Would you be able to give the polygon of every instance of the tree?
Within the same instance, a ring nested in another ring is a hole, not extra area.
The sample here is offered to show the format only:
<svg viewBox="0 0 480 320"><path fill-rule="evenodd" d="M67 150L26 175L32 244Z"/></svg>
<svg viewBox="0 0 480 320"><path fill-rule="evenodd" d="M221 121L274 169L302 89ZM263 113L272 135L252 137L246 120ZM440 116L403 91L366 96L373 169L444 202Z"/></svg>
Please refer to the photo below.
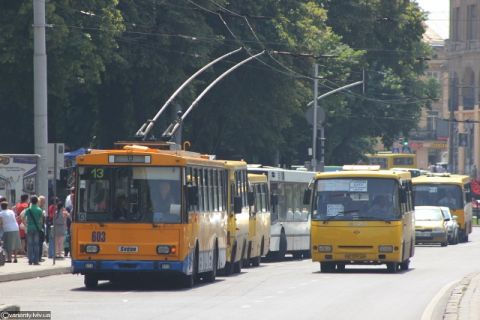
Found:
<svg viewBox="0 0 480 320"><path fill-rule="evenodd" d="M410 130L416 126L422 107L429 106L430 101L436 98L436 88L420 78L426 66L425 61L430 55L430 50L422 41L425 16L416 3L411 1L348 0L346 1L320 1L328 11L328 22L336 33L342 36L342 40L353 48L365 51L364 67L367 75L367 89L364 96L348 94L344 105L340 108L330 108L327 130L328 137L334 137L327 140L328 159L329 163L345 163L358 161L369 148L373 137L380 137L386 146L390 146L395 138L400 135L407 135Z"/></svg>
<svg viewBox="0 0 480 320"><path fill-rule="evenodd" d="M47 43L49 130L49 140L65 141L69 144L75 145L89 134L94 124L95 106L95 98L92 94L92 90L100 81L101 75L105 70L105 62L115 58L114 50L117 45L113 37L122 30L122 20L119 12L116 8L117 0L89 0L78 2L62 0L46 3ZM4 118L13 120L1 126L0 131L4 147L2 152L18 152L29 153L33 152L33 72L32 64L33 50L33 16L32 1L8 1L0 3L0 42L2 49L0 56L0 106Z"/></svg>

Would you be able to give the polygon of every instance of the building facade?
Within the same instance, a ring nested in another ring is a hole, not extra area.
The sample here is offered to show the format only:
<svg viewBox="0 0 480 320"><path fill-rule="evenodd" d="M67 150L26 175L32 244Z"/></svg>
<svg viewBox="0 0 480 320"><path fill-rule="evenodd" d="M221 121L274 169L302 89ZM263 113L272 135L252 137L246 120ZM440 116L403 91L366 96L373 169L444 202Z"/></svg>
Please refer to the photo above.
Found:
<svg viewBox="0 0 480 320"><path fill-rule="evenodd" d="M450 121L449 157L453 171L477 177L477 169L480 164L480 111L479 107L480 95L480 21L480 0L450 0L450 38L446 43L448 62L449 97L448 106L448 117Z"/></svg>
<svg viewBox="0 0 480 320"><path fill-rule="evenodd" d="M428 69L425 76L431 78L438 82L440 88L439 99L433 102L430 109L424 108L417 129L413 130L409 133L409 143L410 147L417 157L417 166L422 169L426 169L432 164L448 161L448 135L449 129L447 120L448 116L448 74L449 76L448 62L445 47L445 41L436 33L431 29L427 27L423 40L432 47L432 56L428 63Z"/></svg>

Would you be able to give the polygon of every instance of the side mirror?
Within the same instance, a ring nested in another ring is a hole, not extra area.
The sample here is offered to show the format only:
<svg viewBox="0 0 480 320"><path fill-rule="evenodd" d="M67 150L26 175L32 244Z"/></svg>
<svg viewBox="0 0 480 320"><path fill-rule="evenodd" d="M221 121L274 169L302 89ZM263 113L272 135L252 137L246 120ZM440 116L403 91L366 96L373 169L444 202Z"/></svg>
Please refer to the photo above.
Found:
<svg viewBox="0 0 480 320"><path fill-rule="evenodd" d="M304 205L309 205L310 203L310 202L312 191L311 189L305 189L304 193L303 202Z"/></svg>
<svg viewBox="0 0 480 320"><path fill-rule="evenodd" d="M242 199L240 196L236 196L235 198L234 196L234 213L236 214L240 214L242 211L243 206Z"/></svg>
<svg viewBox="0 0 480 320"><path fill-rule="evenodd" d="M199 202L198 191L198 186L187 185L187 195L188 207L195 206L197 206Z"/></svg>
<svg viewBox="0 0 480 320"><path fill-rule="evenodd" d="M248 204L249 206L253 206L255 202L255 193L251 191L249 192L248 192L247 196Z"/></svg>

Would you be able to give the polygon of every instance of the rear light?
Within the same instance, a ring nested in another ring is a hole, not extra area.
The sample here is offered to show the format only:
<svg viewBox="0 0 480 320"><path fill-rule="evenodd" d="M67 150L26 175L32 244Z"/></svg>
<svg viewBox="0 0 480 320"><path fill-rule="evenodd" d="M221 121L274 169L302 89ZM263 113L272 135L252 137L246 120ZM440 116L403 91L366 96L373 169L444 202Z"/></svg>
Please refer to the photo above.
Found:
<svg viewBox="0 0 480 320"><path fill-rule="evenodd" d="M95 254L99 253L100 249L98 245L92 244L87 244L89 245L85 245L84 249L86 253Z"/></svg>
<svg viewBox="0 0 480 320"><path fill-rule="evenodd" d="M171 245L158 245L156 249L158 255L159 254L175 254L177 251L175 246Z"/></svg>

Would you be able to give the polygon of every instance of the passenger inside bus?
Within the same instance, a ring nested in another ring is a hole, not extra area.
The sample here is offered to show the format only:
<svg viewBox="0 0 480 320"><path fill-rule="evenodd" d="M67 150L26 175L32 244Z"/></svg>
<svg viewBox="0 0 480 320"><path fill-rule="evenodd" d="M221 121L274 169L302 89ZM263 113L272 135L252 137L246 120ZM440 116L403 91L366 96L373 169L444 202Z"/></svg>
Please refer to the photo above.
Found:
<svg viewBox="0 0 480 320"><path fill-rule="evenodd" d="M387 217L392 216L393 212L392 207L388 200L388 197L385 195L377 195L372 202L372 206L368 209L368 212L369 216L383 218Z"/></svg>
<svg viewBox="0 0 480 320"><path fill-rule="evenodd" d="M451 191L447 190L444 195L439 201L439 204L442 206L448 207L451 209L456 209L457 207L457 202Z"/></svg>
<svg viewBox="0 0 480 320"><path fill-rule="evenodd" d="M172 192L172 187L170 181L161 181L159 185L159 194L158 198L153 198L154 205L153 222L180 222L180 206L179 202L175 198Z"/></svg>
<svg viewBox="0 0 480 320"><path fill-rule="evenodd" d="M129 211L127 199L125 195L121 194L117 196L116 200L116 204L114 210L114 219L119 220L126 220L129 214Z"/></svg>

